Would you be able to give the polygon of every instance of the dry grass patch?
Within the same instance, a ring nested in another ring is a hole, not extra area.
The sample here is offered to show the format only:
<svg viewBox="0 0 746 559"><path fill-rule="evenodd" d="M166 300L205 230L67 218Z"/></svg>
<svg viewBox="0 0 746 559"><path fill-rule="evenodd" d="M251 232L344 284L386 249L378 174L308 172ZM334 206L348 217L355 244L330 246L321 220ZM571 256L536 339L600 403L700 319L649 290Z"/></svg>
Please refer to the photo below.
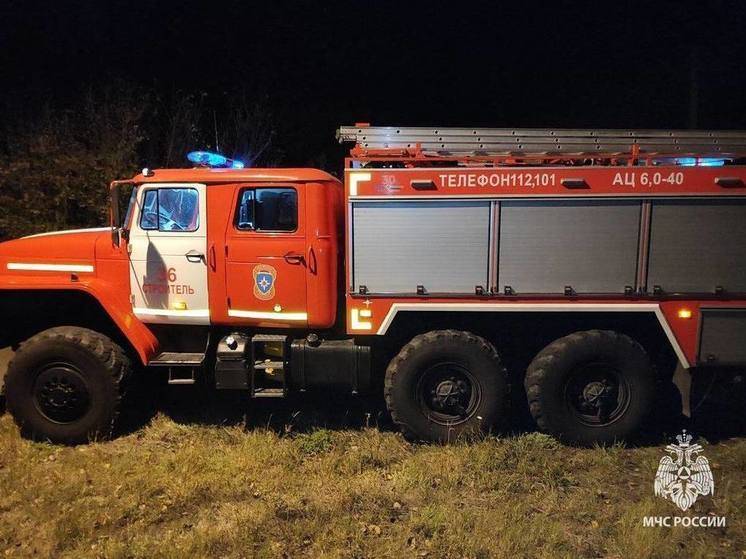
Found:
<svg viewBox="0 0 746 559"><path fill-rule="evenodd" d="M695 513L727 515L728 526L723 529L663 529L642 527L642 516L675 514L672 505L653 496L652 483L662 447L639 448L573 449L537 433L445 447L408 444L397 434L374 430L319 430L282 436L273 430L179 424L159 415L146 427L112 442L69 448L21 441L9 416L0 419L0 552L9 557L464 557L475 558L498 557L738 557L746 547L745 506L746 439L731 439L705 448L716 477L716 496L698 501Z"/></svg>

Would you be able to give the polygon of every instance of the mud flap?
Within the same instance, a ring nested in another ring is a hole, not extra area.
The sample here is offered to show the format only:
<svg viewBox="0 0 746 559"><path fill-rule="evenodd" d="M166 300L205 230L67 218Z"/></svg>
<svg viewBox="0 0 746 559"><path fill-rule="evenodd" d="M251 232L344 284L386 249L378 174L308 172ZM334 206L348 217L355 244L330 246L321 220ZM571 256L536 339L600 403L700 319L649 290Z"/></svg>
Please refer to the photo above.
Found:
<svg viewBox="0 0 746 559"><path fill-rule="evenodd" d="M692 378L691 369L685 368L678 362L672 378L672 382L678 390L681 398L681 414L688 418L691 418L691 394Z"/></svg>

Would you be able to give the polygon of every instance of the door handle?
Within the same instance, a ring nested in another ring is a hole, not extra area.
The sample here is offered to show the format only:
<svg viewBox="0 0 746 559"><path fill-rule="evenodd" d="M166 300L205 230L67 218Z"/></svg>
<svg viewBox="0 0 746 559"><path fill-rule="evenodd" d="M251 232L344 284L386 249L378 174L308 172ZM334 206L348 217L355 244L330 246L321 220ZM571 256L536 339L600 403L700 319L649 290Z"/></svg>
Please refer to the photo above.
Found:
<svg viewBox="0 0 746 559"><path fill-rule="evenodd" d="M305 262L305 258L303 254L294 253L290 252L284 255L284 260L290 264L302 264Z"/></svg>
<svg viewBox="0 0 746 559"><path fill-rule="evenodd" d="M190 262L194 263L198 263L203 261L205 257L203 253L195 250L191 250L185 254L186 259Z"/></svg>
<svg viewBox="0 0 746 559"><path fill-rule="evenodd" d="M209 258L210 260L209 265L212 271L215 272L217 267L216 256L215 246L214 243L210 245L209 252ZM227 248L226 246L226 250L227 252Z"/></svg>
<svg viewBox="0 0 746 559"><path fill-rule="evenodd" d="M314 276L317 272L317 261L315 252L313 246L311 246L309 250L309 270Z"/></svg>

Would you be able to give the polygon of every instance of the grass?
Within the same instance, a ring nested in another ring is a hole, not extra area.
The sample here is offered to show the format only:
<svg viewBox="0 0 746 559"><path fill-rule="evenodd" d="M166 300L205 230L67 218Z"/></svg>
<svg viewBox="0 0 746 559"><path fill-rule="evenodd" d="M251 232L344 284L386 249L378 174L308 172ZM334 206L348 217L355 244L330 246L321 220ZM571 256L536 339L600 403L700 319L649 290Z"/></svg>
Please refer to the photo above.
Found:
<svg viewBox="0 0 746 559"><path fill-rule="evenodd" d="M727 438L705 446L716 480L715 497L700 498L693 513L726 515L726 528L643 528L642 516L677 514L672 504L653 495L652 485L663 441L641 448L580 449L563 446L543 434L532 433L448 446L411 445L394 432L364 427L326 429L314 427L299 429L292 419L262 419L250 426L209 424L159 413L145 425L115 440L71 448L23 441L7 413L0 421L0 555L8 557L447 557L459 558L516 557L745 557L746 438Z"/></svg>

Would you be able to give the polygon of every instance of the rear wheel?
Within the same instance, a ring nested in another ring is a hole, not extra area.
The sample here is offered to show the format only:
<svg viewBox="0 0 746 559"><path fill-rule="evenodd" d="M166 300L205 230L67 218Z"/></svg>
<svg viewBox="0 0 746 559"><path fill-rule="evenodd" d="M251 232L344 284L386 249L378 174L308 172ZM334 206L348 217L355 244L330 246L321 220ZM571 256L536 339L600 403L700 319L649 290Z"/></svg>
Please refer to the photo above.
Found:
<svg viewBox="0 0 746 559"><path fill-rule="evenodd" d="M440 330L417 336L403 348L388 366L385 382L386 403L394 421L408 439L441 442L455 441L458 437L483 435L504 419L508 397L507 375L495 349L489 342L471 333L452 330Z"/></svg>
<svg viewBox="0 0 746 559"><path fill-rule="evenodd" d="M644 349L628 336L612 331L593 330L575 333L557 340L541 351L528 367L525 383L531 413L540 429L565 441L586 445L597 443L602 444L630 438L638 431L651 409L655 382L652 366Z"/></svg>
<svg viewBox="0 0 746 559"><path fill-rule="evenodd" d="M110 437L118 416L123 389L131 370L131 363L121 348L104 335L88 329L76 327L56 327L35 335L20 346L9 365L6 380L7 406L24 435L35 440L46 440L57 443L72 444L83 443L93 439Z"/></svg>

